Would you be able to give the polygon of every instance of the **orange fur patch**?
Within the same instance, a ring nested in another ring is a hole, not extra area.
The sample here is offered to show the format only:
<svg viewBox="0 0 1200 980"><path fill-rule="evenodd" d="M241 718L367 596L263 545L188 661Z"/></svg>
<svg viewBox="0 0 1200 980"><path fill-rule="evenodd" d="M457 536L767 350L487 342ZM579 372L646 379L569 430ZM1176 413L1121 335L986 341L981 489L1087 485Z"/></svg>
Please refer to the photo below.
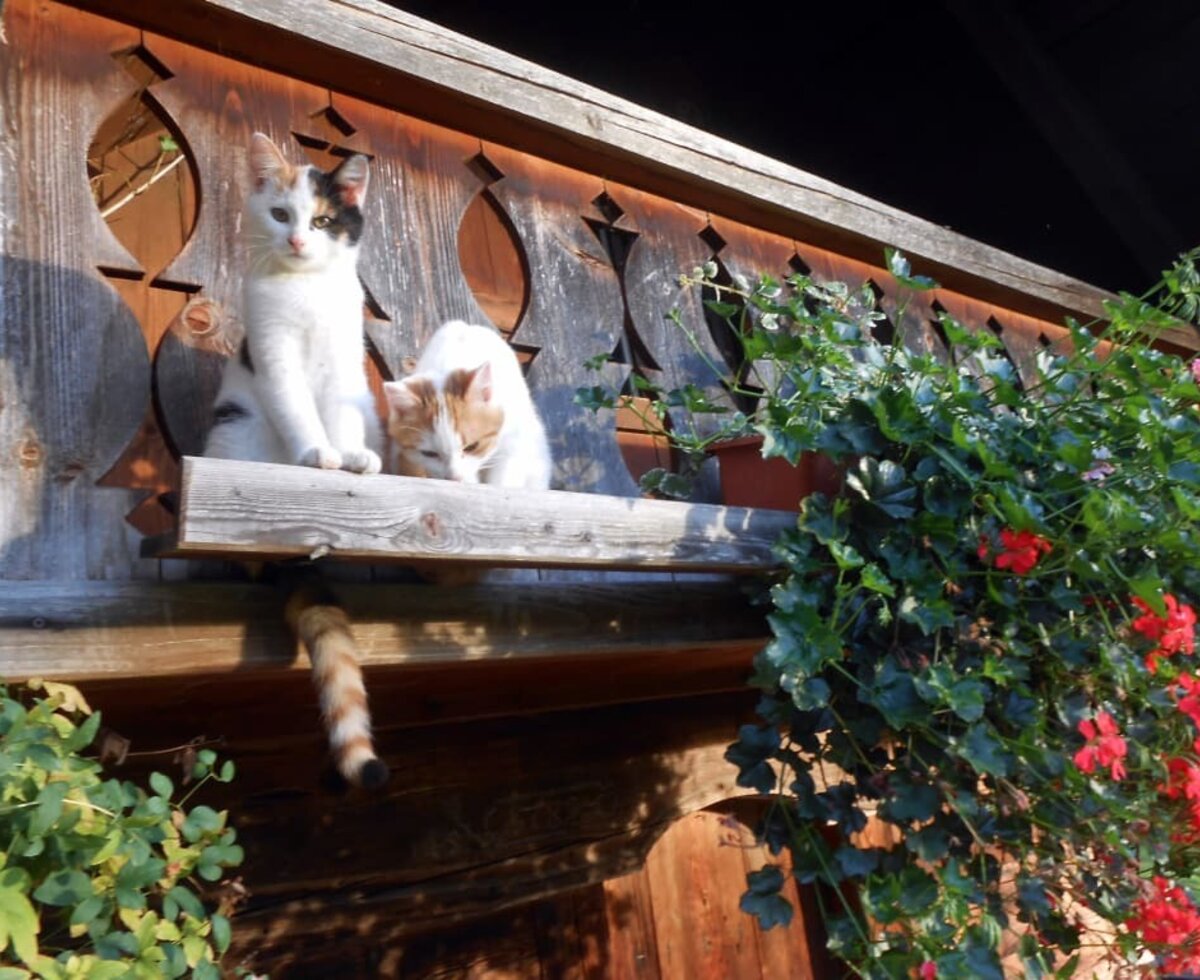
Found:
<svg viewBox="0 0 1200 980"><path fill-rule="evenodd" d="M459 370L449 373L444 384L444 397L447 411L454 429L460 434L464 448L470 447L470 455L487 456L493 449L504 418L503 409L493 402L484 402L466 397L475 372Z"/></svg>

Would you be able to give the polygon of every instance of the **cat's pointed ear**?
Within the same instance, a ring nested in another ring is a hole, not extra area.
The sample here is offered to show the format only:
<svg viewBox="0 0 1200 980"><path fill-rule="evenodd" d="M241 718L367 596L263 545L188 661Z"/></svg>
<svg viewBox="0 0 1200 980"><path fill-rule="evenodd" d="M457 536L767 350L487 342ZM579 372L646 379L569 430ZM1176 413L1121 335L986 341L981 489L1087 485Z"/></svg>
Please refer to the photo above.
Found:
<svg viewBox="0 0 1200 980"><path fill-rule="evenodd" d="M471 373L471 378L466 390L466 400L487 403L491 401L493 393L493 387L492 370L490 361L486 361Z"/></svg>
<svg viewBox="0 0 1200 980"><path fill-rule="evenodd" d="M348 206L361 207L365 199L368 183L368 158L362 154L356 154L345 159L333 173L333 183L338 190L343 203Z"/></svg>
<svg viewBox="0 0 1200 980"><path fill-rule="evenodd" d="M409 383L410 379L405 379L398 381L392 381L384 382L383 387L389 410L398 413L410 412L420 406L421 400L419 395Z"/></svg>
<svg viewBox="0 0 1200 980"><path fill-rule="evenodd" d="M273 179L282 186L290 185L293 168L273 141L262 132L255 132L251 137L249 155L250 170L257 189L264 187L267 181Z"/></svg>

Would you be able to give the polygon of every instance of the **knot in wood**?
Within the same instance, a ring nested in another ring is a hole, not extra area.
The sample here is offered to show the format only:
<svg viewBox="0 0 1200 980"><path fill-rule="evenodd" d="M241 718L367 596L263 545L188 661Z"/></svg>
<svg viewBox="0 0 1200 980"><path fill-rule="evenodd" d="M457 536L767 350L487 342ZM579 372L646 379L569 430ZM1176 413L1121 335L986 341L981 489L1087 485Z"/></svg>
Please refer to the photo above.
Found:
<svg viewBox="0 0 1200 980"><path fill-rule="evenodd" d="M28 437L18 446L18 454L20 465L24 468L35 468L41 466L44 456L42 444L34 438Z"/></svg>
<svg viewBox="0 0 1200 980"><path fill-rule="evenodd" d="M423 514L420 519L421 523L429 537L436 538L440 536L441 532L441 526L440 519L436 512L430 511Z"/></svg>

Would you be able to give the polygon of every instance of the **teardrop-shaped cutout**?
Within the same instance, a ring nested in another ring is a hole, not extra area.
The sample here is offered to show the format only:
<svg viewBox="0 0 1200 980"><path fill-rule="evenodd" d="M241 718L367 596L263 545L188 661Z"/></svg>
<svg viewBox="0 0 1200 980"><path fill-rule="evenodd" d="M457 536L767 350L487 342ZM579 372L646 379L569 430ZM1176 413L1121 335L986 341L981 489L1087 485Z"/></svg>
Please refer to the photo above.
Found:
<svg viewBox="0 0 1200 980"><path fill-rule="evenodd" d="M529 276L526 259L511 221L490 192L484 189L473 200L464 214L458 233L458 255L464 276L478 304L494 325L506 334L511 334L520 322L529 300Z"/></svg>
<svg viewBox="0 0 1200 980"><path fill-rule="evenodd" d="M152 85L170 75L146 49L138 48L122 56L122 64L140 83L139 89L115 108L99 127L88 150L88 171L97 208L117 239L139 261L149 281L179 254L196 224L198 195L195 170L181 133L148 92Z"/></svg>

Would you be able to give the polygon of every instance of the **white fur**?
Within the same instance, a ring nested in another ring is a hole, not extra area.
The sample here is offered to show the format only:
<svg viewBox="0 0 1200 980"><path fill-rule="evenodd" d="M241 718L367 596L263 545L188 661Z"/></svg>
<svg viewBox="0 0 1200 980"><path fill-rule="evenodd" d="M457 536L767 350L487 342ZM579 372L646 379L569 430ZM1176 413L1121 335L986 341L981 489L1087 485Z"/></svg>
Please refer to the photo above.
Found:
<svg viewBox="0 0 1200 980"><path fill-rule="evenodd" d="M248 197L245 215L246 270L243 283L243 320L253 373L245 368L236 353L226 364L216 404L235 403L249 414L213 427L204 454L215 457L296 464L369 473L379 472L381 435L364 368L363 291L356 272L357 247L312 227L314 200L305 168L289 187L281 177L287 173L287 163L267 137L255 133L250 154L254 188ZM351 158L341 171L358 181L355 193L361 202L367 184L366 158ZM281 222L271 212L282 207L289 217Z"/></svg>
<svg viewBox="0 0 1200 980"><path fill-rule="evenodd" d="M463 452L462 441L443 412L439 414L432 432L426 435L421 447L438 455L421 463L432 477L513 488L548 489L551 480L552 462L546 434L514 352L501 335L492 328L450 320L436 331L417 361L409 379L428 378L440 393L446 376L456 370L478 370L471 388L478 396L502 409L503 420L493 452L484 459ZM389 401L406 398L405 380L384 384Z"/></svg>

